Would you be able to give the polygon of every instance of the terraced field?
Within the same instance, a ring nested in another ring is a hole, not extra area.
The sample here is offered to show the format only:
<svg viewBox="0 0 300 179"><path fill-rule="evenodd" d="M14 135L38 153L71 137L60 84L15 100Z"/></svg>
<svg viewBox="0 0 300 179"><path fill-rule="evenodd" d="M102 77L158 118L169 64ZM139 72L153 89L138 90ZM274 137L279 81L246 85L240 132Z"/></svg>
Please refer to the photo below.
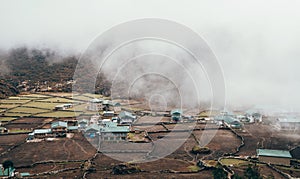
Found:
<svg viewBox="0 0 300 179"><path fill-rule="evenodd" d="M12 121L21 117L42 117L46 118L75 117L84 114L90 115L95 113L94 112L90 112L86 110L87 104L86 102L94 98L103 97L100 95L84 93L86 94L77 94L73 96L71 93L46 93L41 94L37 93L38 94L31 94L21 95L2 100L0 100L0 122L6 123ZM77 107L70 108L62 111L54 111L55 106L60 105L67 103L71 103Z"/></svg>
<svg viewBox="0 0 300 179"><path fill-rule="evenodd" d="M52 118L67 117L76 117L76 113L75 112L67 111L57 111L53 112L47 113L42 113L34 115L36 117L48 117Z"/></svg>

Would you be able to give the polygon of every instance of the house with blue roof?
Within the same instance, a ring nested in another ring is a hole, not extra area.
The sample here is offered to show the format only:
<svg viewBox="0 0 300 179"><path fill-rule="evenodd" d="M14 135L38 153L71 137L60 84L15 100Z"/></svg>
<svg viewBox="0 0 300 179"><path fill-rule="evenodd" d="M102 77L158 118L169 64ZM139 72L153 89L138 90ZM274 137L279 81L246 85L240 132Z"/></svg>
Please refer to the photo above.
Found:
<svg viewBox="0 0 300 179"><path fill-rule="evenodd" d="M180 121L182 118L182 110L178 109L173 109L172 111L171 109L170 116L171 114L171 119L176 122Z"/></svg>
<svg viewBox="0 0 300 179"><path fill-rule="evenodd" d="M50 129L35 129L33 132L28 134L27 140L31 140L35 138L41 138L39 139L47 137L52 137L52 130Z"/></svg>
<svg viewBox="0 0 300 179"><path fill-rule="evenodd" d="M1 179L3 177L10 177L14 176L15 169L13 168L15 167L9 167L5 169L3 167L1 163L0 166L0 175Z"/></svg>
<svg viewBox="0 0 300 179"><path fill-rule="evenodd" d="M110 122L105 123L105 125L100 127L100 133L102 142L103 141L119 141L126 140L128 132L130 131L130 127L128 126L118 126L118 124L114 122L110 121Z"/></svg>
<svg viewBox="0 0 300 179"><path fill-rule="evenodd" d="M84 135L89 138L94 138L98 136L99 136L100 132L100 126L99 126L96 124L91 124L93 125L89 125L86 129L85 128Z"/></svg>
<svg viewBox="0 0 300 179"><path fill-rule="evenodd" d="M115 102L111 101L110 106L110 110L113 110L115 112L120 112L121 110L121 103L117 102Z"/></svg>
<svg viewBox="0 0 300 179"><path fill-rule="evenodd" d="M85 129L89 124L89 120L85 119L82 119L78 120L78 126L79 130Z"/></svg>
<svg viewBox="0 0 300 179"><path fill-rule="evenodd" d="M53 133L55 137L65 137L68 129L68 125L67 122L61 121L55 121L57 122L53 122L51 125L51 127L52 133Z"/></svg>
<svg viewBox="0 0 300 179"><path fill-rule="evenodd" d="M289 151L282 150L278 150L262 149L257 149L257 154L259 161L267 163L274 164L290 166L290 161L292 157Z"/></svg>
<svg viewBox="0 0 300 179"><path fill-rule="evenodd" d="M218 126L225 126L223 127L227 126L233 128L239 129L243 127L243 124L237 119L231 116L226 115L222 115L220 116L216 116L214 117L214 121L216 122Z"/></svg>
<svg viewBox="0 0 300 179"><path fill-rule="evenodd" d="M128 124L130 125L138 118L135 116L131 113L126 111L122 111L119 115L120 124Z"/></svg>

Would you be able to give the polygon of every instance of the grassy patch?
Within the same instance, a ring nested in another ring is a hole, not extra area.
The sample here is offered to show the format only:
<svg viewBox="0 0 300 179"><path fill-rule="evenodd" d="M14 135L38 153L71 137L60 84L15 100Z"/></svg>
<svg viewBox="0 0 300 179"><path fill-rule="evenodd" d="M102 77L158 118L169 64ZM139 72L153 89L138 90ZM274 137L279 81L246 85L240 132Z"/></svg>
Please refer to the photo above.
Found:
<svg viewBox="0 0 300 179"><path fill-rule="evenodd" d="M18 117L26 117L32 115L28 113L12 113L8 112L3 114L5 115L3 116L7 116Z"/></svg>
<svg viewBox="0 0 300 179"><path fill-rule="evenodd" d="M48 98L50 97L45 95L39 94L30 94L26 95L20 95L20 97L27 98Z"/></svg>
<svg viewBox="0 0 300 179"><path fill-rule="evenodd" d="M34 107L42 109L54 109L54 108L56 105L60 105L62 103L55 103L39 102L31 102L22 106L23 107Z"/></svg>
<svg viewBox="0 0 300 179"><path fill-rule="evenodd" d="M26 132L30 133L31 131L31 130L17 129L12 129L14 130L9 130L9 133L15 133Z"/></svg>
<svg viewBox="0 0 300 179"><path fill-rule="evenodd" d="M11 110L7 111L9 112L18 113L28 113L33 114L46 112L50 112L49 110L45 109L34 108L24 107L19 107L15 108Z"/></svg>
<svg viewBox="0 0 300 179"><path fill-rule="evenodd" d="M213 111L206 110L204 111L203 111L199 113L199 117L206 117L215 116L219 114L219 111L211 110Z"/></svg>
<svg viewBox="0 0 300 179"><path fill-rule="evenodd" d="M200 167L196 166L197 165L194 165L186 167L192 172L196 172L200 171Z"/></svg>
<svg viewBox="0 0 300 179"><path fill-rule="evenodd" d="M9 117L0 117L0 121L2 122L6 122L11 121L16 119L17 118Z"/></svg>
<svg viewBox="0 0 300 179"><path fill-rule="evenodd" d="M73 96L73 100L87 101L89 101L94 98L92 97L85 96L81 95L77 95L79 96Z"/></svg>
<svg viewBox="0 0 300 179"><path fill-rule="evenodd" d="M39 100L35 101L38 102L42 102L57 103L73 103L74 101L70 99L63 98L57 97L53 97L51 98Z"/></svg>
<svg viewBox="0 0 300 179"><path fill-rule="evenodd" d="M126 107L125 107L120 108L123 110L136 112L140 111L144 111L142 110L144 109L140 108Z"/></svg>
<svg viewBox="0 0 300 179"><path fill-rule="evenodd" d="M19 99L21 100L13 99L7 99L5 100L1 100L0 103L3 104L8 104L6 103L11 104L21 104L26 103L31 101L29 100L23 100Z"/></svg>
<svg viewBox="0 0 300 179"><path fill-rule="evenodd" d="M97 94L86 93L82 94L82 96L86 96L92 98L103 98L103 95Z"/></svg>
<svg viewBox="0 0 300 179"><path fill-rule="evenodd" d="M87 108L88 104L79 104L81 105L77 105L73 107L76 111L87 111Z"/></svg>
<svg viewBox="0 0 300 179"><path fill-rule="evenodd" d="M204 163L208 166L216 167L218 163L217 161L213 160L205 160Z"/></svg>
<svg viewBox="0 0 300 179"><path fill-rule="evenodd" d="M35 115L33 116L40 117L51 117L55 118L62 117L77 117L75 116L80 115L78 114L73 112L67 111L54 111L56 112L44 113Z"/></svg>
<svg viewBox="0 0 300 179"><path fill-rule="evenodd" d="M21 104L0 104L0 108L3 109L8 109L16 107L20 105Z"/></svg>
<svg viewBox="0 0 300 179"><path fill-rule="evenodd" d="M247 165L248 163L248 162L243 160L231 158L223 158L225 159L221 159L220 162L224 165L228 166L231 165L236 165L234 166L241 165Z"/></svg>

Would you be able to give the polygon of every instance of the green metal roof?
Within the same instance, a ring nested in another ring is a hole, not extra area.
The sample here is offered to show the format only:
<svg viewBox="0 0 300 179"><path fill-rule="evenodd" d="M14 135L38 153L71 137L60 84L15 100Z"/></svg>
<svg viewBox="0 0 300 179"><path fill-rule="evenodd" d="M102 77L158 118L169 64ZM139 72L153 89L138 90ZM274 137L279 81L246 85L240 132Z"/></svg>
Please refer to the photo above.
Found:
<svg viewBox="0 0 300 179"><path fill-rule="evenodd" d="M281 123L300 123L300 119L296 118L280 118L277 120Z"/></svg>
<svg viewBox="0 0 300 179"><path fill-rule="evenodd" d="M10 169L6 169L3 171L1 167L0 170L0 177L5 176L12 176L12 172L13 173L15 169L11 167L8 168Z"/></svg>
<svg viewBox="0 0 300 179"><path fill-rule="evenodd" d="M51 129L36 129L32 132L35 134L44 134L51 133Z"/></svg>
<svg viewBox="0 0 300 179"><path fill-rule="evenodd" d="M222 116L216 116L214 119L218 121L220 121L225 120L223 121L227 123L230 124L236 121L240 121L239 120L227 115L222 115L224 116L220 115Z"/></svg>
<svg viewBox="0 0 300 179"><path fill-rule="evenodd" d="M292 158L290 153L289 151L279 150L262 149L261 149L257 149L257 155L260 156L266 156L275 157L288 158Z"/></svg>
<svg viewBox="0 0 300 179"><path fill-rule="evenodd" d="M126 111L122 111L119 115L119 118L123 119L121 118L127 118L136 119L136 115L135 117L132 113Z"/></svg>
<svg viewBox="0 0 300 179"><path fill-rule="evenodd" d="M178 109L174 109L171 111L171 115L175 114L176 113L182 114L182 110Z"/></svg>
<svg viewBox="0 0 300 179"><path fill-rule="evenodd" d="M117 123L113 122L110 122L106 123L105 127L101 127L100 130L102 132L113 132L111 133L116 132L129 132L129 126L118 126Z"/></svg>
<svg viewBox="0 0 300 179"><path fill-rule="evenodd" d="M24 172L19 174L21 175L19 176L23 177L30 176L30 173L26 172Z"/></svg>
<svg viewBox="0 0 300 179"><path fill-rule="evenodd" d="M99 131L99 128L101 128L97 125L96 124L88 126L85 130L85 132L92 130L93 131L94 130L95 131Z"/></svg>
<svg viewBox="0 0 300 179"><path fill-rule="evenodd" d="M68 127L67 122L59 121L55 122L54 121L51 125L51 128L64 127L68 128L66 127Z"/></svg>
<svg viewBox="0 0 300 179"><path fill-rule="evenodd" d="M77 121L79 122L77 123L86 123L86 124L90 121L86 119L82 119Z"/></svg>
<svg viewBox="0 0 300 179"><path fill-rule="evenodd" d="M68 130L78 130L78 126L68 126Z"/></svg>

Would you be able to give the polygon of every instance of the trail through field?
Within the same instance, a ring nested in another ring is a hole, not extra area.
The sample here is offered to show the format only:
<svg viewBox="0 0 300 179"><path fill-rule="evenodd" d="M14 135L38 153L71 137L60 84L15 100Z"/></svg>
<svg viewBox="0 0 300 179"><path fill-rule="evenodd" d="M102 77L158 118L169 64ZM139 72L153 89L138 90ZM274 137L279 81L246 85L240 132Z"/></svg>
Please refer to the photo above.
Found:
<svg viewBox="0 0 300 179"><path fill-rule="evenodd" d="M76 144L81 150L83 152L86 154L88 154L88 152L79 144L74 140L72 138L72 142Z"/></svg>

